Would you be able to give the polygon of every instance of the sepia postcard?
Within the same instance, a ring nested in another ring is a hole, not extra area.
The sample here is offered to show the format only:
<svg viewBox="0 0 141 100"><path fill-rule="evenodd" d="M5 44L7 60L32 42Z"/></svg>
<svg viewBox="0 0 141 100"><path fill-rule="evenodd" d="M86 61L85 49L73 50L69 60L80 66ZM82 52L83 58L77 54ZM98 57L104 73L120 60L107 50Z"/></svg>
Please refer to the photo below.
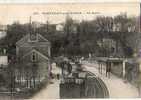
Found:
<svg viewBox="0 0 141 100"><path fill-rule="evenodd" d="M140 2L97 2L93 3L42 3L24 4L20 3L14 4L0 4L0 100L19 100L23 99L38 100L63 99L95 99L99 98L103 99L112 98L141 98L141 31Z"/></svg>

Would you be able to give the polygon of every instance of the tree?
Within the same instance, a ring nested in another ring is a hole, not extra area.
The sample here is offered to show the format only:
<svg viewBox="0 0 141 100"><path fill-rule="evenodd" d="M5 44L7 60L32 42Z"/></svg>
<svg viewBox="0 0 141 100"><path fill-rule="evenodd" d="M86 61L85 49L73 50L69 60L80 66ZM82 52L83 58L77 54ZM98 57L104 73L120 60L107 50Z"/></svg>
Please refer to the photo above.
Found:
<svg viewBox="0 0 141 100"><path fill-rule="evenodd" d="M72 18L68 15L67 14L65 23L64 28L64 32L66 35L66 37L70 37L68 36L73 32L73 28L72 30L74 22Z"/></svg>
<svg viewBox="0 0 141 100"><path fill-rule="evenodd" d="M116 43L117 47L116 47L117 49L120 44L123 45L121 46L126 48L125 50L125 54L128 47L129 48L133 49L134 44L130 43L128 43L130 39L126 39L130 36L132 37L132 31L134 32L138 29L135 27L136 22L136 18L134 17L129 18L126 14L121 14L119 15L114 17L106 16L98 16L97 18L90 21L84 20L80 22L74 20L69 16L66 17L66 21L62 24L64 25L63 32L60 32L56 30L55 24L52 24L47 21L45 24L41 23L36 23L36 22L33 24L37 24L38 27L34 28L30 28L30 24L29 23L23 24L18 23L20 22L16 22L8 26L7 32L7 36L4 38L0 40L0 45L7 47L9 53L15 52L15 43L20 39L27 34L32 31L36 32L42 35L50 41L52 45L51 51L53 56L60 55L60 51L61 52L63 52L61 54L75 54L79 53L80 55L83 51L83 54L87 54L91 52L94 53L99 50L98 49L97 41L101 40L102 45L100 46L103 46L103 39L106 38L112 39L117 42ZM88 50L83 50L82 48L86 49ZM113 29L116 28L116 30ZM74 48L73 49L73 50L70 49ZM35 26L37 25L32 25ZM134 41L136 40L135 38Z"/></svg>
<svg viewBox="0 0 141 100"><path fill-rule="evenodd" d="M102 16L96 18L96 23L99 28L98 29L99 32L109 32L113 31L113 22L114 24L113 19L112 17L107 17L103 16L101 17Z"/></svg>

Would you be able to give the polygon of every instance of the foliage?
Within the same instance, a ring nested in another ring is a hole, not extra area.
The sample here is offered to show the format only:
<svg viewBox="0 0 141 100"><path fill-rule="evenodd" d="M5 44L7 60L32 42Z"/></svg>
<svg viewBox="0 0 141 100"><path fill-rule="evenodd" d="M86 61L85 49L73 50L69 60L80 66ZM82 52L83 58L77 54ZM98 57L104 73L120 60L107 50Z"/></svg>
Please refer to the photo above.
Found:
<svg viewBox="0 0 141 100"><path fill-rule="evenodd" d="M79 55L87 55L90 53L94 54L98 56L104 56L104 53L101 52L110 52L106 50L109 48L107 48L103 42L102 42L104 38L111 39L116 42L116 48L118 48L118 46L122 46L125 56L132 56L133 49L132 46L128 45L128 40L127 42L128 35L132 28L132 32L136 33L138 29L134 28L134 27L136 23L136 19L134 18L128 18L126 14L122 14L117 16L113 17L98 16L97 18L90 21L82 20L84 21L78 22L74 20L69 16L66 17L66 20L64 24L63 22L64 27L63 31L57 31L55 26L54 24L50 24L48 21L44 24L42 24L38 27L34 28L29 28L30 23L25 24L21 24L17 22L12 24L13 25L8 25L7 33L6 37L0 40L0 45L3 46L3 45L7 47L8 49L8 53L13 54L15 54L15 43L22 37L30 32L38 32L50 41L52 46L51 51L52 56L58 56L63 54L68 56ZM102 45L101 47L96 43L101 40ZM122 45L118 45L119 44L120 44Z"/></svg>

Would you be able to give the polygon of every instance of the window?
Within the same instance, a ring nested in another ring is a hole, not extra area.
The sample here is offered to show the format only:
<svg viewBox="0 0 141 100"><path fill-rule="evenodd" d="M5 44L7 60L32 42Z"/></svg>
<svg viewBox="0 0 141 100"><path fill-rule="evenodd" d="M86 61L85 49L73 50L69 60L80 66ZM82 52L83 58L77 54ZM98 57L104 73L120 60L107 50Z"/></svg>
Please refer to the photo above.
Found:
<svg viewBox="0 0 141 100"><path fill-rule="evenodd" d="M30 34L30 39L29 40L30 42L34 42L38 41L38 34L37 33L35 34Z"/></svg>
<svg viewBox="0 0 141 100"><path fill-rule="evenodd" d="M33 51L32 56L31 58L33 62L37 61L37 56L35 52L34 53Z"/></svg>

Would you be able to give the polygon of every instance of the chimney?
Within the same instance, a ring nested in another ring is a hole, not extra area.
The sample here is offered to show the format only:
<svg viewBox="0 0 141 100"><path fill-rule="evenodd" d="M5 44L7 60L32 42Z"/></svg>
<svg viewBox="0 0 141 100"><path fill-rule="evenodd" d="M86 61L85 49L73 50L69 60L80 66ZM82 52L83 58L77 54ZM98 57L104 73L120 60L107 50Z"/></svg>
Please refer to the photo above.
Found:
<svg viewBox="0 0 141 100"><path fill-rule="evenodd" d="M35 30L36 30L33 24L34 24L31 20L31 15L30 18L29 29L30 41L33 42L37 41L37 34Z"/></svg>

